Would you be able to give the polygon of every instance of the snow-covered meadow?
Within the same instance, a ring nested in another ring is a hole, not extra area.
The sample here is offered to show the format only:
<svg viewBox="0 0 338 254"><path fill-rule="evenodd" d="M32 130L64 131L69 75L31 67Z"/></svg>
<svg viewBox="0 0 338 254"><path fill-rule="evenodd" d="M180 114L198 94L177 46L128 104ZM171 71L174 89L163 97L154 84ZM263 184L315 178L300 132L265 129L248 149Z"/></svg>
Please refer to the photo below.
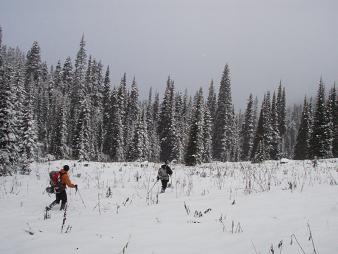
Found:
<svg viewBox="0 0 338 254"><path fill-rule="evenodd" d="M191 253L310 253L330 254L338 253L338 159L320 161L315 169L310 161L290 161L285 164L271 161L260 164L238 163L221 163L203 164L197 167L187 167L180 165L171 165L174 171L170 188L163 194L159 194L160 183L155 184L157 171L160 165L152 163L81 163L73 161L57 161L33 164L31 176L17 175L0 178L0 253L49 253L152 253L156 254ZM44 207L53 201L56 196L47 194L45 190L49 183L48 171L60 169L65 164L71 165L70 179L79 185L79 192L75 193L75 189L68 189L68 208L63 229L64 212L59 210L59 206L55 206L47 215L44 211Z"/></svg>

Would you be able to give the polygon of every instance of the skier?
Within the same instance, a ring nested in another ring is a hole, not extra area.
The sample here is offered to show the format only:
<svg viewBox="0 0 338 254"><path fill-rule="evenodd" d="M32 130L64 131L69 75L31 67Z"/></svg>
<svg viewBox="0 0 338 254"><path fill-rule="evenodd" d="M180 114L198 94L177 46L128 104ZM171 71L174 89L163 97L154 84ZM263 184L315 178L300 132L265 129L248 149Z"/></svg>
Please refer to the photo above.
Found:
<svg viewBox="0 0 338 254"><path fill-rule="evenodd" d="M57 204L59 204L61 200L61 205L60 210L66 209L65 208L65 206L67 202L67 198L66 187L75 188L77 192L78 186L78 185L71 182L68 175L69 167L68 165L64 165L62 169L57 173L59 173L60 185L55 187L56 200L52 202L49 206L46 207L46 210L51 210L51 208Z"/></svg>
<svg viewBox="0 0 338 254"><path fill-rule="evenodd" d="M160 180L161 180L162 184L161 193L164 193L167 187L167 185L169 181L169 176L171 176L173 172L169 166L168 167L169 162L167 161L165 161L165 164L164 164L159 168L157 177L157 181Z"/></svg>

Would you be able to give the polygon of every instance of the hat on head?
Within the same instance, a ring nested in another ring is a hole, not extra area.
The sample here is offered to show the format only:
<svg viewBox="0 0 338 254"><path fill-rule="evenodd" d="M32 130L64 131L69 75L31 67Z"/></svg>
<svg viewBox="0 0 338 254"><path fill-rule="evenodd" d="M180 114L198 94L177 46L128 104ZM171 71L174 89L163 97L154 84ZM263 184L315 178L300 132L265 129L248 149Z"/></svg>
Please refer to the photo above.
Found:
<svg viewBox="0 0 338 254"><path fill-rule="evenodd" d="M63 168L66 172L67 171L69 170L69 166L68 165L64 165Z"/></svg>

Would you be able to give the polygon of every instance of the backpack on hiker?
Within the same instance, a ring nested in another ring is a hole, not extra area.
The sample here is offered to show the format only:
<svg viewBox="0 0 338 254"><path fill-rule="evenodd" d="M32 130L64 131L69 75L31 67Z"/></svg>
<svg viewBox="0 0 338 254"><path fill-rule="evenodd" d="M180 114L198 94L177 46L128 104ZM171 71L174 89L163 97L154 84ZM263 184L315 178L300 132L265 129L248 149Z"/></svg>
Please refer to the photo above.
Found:
<svg viewBox="0 0 338 254"><path fill-rule="evenodd" d="M159 168L158 173L158 179L163 180L167 180L167 181L169 180L168 167L167 165L163 165ZM170 169L170 171L169 174L171 171Z"/></svg>
<svg viewBox="0 0 338 254"><path fill-rule="evenodd" d="M62 175L63 174L59 171L52 171L49 173L50 181L50 186L46 188L46 192L51 193L59 193L64 187L62 183L61 177Z"/></svg>

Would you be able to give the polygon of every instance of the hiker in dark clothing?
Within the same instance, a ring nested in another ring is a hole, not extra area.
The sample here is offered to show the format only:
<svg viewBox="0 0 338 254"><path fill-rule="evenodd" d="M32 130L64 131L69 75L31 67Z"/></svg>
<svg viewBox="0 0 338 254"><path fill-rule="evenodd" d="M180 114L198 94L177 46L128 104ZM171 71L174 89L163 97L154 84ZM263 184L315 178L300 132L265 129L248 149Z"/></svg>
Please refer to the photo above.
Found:
<svg viewBox="0 0 338 254"><path fill-rule="evenodd" d="M171 176L173 172L169 166L168 165L168 161L166 161L165 164L162 165L158 171L157 180L161 180L162 184L161 194L162 193L164 193L167 187L167 185L169 181L169 176Z"/></svg>
<svg viewBox="0 0 338 254"><path fill-rule="evenodd" d="M64 209L67 202L67 198L66 187L75 188L77 191L78 186L70 181L68 173L69 169L69 165L65 165L59 172L60 186L56 186L54 187L56 196L56 200L46 207L46 210L51 210L51 208L57 204L59 204L61 200L61 205L60 210L62 210Z"/></svg>

